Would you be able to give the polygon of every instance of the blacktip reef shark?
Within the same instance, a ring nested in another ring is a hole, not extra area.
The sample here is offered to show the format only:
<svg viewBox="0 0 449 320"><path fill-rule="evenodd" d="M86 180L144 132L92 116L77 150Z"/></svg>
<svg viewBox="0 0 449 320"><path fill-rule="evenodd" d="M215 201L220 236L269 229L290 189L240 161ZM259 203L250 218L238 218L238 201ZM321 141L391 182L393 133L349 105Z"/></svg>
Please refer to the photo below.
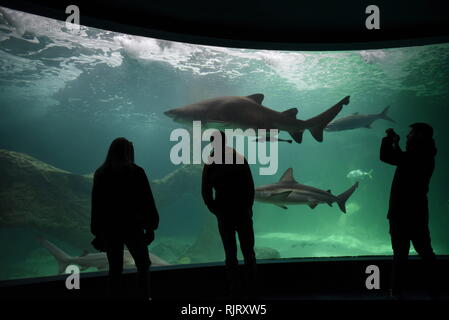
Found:
<svg viewBox="0 0 449 320"><path fill-rule="evenodd" d="M300 120L296 118L298 112L298 108L293 108L280 112L267 108L261 104L265 95L258 93L247 96L228 96L209 99L166 111L164 114L177 122L186 123L192 123L192 121L200 121L203 126L222 130L223 128L244 130L253 129L257 133L259 129L265 129L268 134L270 129L275 129L288 132L297 143L301 143L304 130L309 130L314 138L319 142L323 142L323 130L349 102L350 96L347 96L335 105L318 115L307 120Z"/></svg>
<svg viewBox="0 0 449 320"><path fill-rule="evenodd" d="M88 253L86 250L81 256L75 257L69 255L54 244L47 240L40 237L36 239L43 245L58 262L58 271L60 274L65 272L68 265L78 265L82 271L92 267L96 268L99 270L107 270L109 266L107 256L105 252L97 253ZM124 268L135 268L134 260L128 250L124 250L124 255L123 260ZM152 267L153 266L166 266L170 264L159 257L149 252Z"/></svg>
<svg viewBox="0 0 449 320"><path fill-rule="evenodd" d="M271 203L287 210L287 205L291 205L306 204L313 209L320 203L326 203L332 207L332 203L336 202L342 212L346 213L346 202L356 189L358 186L358 182L341 194L336 196L332 194L330 190L325 191L317 188L298 183L293 176L293 168L288 168L279 181L275 183L262 186L255 188L255 200L261 202Z"/></svg>
<svg viewBox="0 0 449 320"><path fill-rule="evenodd" d="M339 131L350 130L360 128L371 128L371 124L375 121L379 119L383 119L394 123L395 121L388 116L387 113L390 106L387 106L383 111L377 114L360 114L357 112L351 115L337 119L327 125L325 129L327 131Z"/></svg>

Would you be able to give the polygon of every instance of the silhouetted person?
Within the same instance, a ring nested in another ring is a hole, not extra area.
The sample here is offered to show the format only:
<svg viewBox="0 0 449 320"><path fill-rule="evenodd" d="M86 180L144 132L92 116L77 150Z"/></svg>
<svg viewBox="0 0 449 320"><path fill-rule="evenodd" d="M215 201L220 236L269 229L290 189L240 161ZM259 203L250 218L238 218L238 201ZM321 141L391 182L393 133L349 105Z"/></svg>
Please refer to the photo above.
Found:
<svg viewBox="0 0 449 320"><path fill-rule="evenodd" d="M437 152L433 138L433 130L430 125L423 123L415 123L410 126L411 130L407 136L406 151L402 151L399 145L400 137L391 129L386 130L387 136L383 138L380 151L380 159L384 162L397 166L394 176L391 189L388 215L393 253L392 286L392 296L399 296L403 287L405 268L407 262L411 241L415 249L425 262L426 270L425 275L432 281L432 269L436 257L432 249L429 229L428 225L429 215L427 194L429 189L429 184L434 168L434 158ZM436 284L430 281L431 286Z"/></svg>
<svg viewBox="0 0 449 320"><path fill-rule="evenodd" d="M208 208L217 218L219 230L225 252L227 279L231 296L235 297L238 293L238 268L236 234L238 235L245 265L245 275L247 294L254 295L256 271L256 261L254 249L254 236L252 216L252 208L254 200L254 184L249 166L245 158L230 147L226 147L225 133L217 131L211 139L213 147L212 157L221 158L221 163L210 163L204 165L202 180L202 194L204 201ZM232 159L232 164L225 163L227 153ZM213 195L215 190L215 199Z"/></svg>
<svg viewBox="0 0 449 320"><path fill-rule="evenodd" d="M109 264L109 288L111 298L118 298L123 296L121 276L123 271L123 257L124 245L126 245L135 262L137 270L138 292L139 297L145 299L149 297L149 268L151 263L147 247L154 239L154 230L158 228L159 217L147 177L143 169L134 163L134 152L132 143L124 138L117 138L111 143L105 162L95 172L92 192L91 231L95 238L92 243L99 251L106 251Z"/></svg>

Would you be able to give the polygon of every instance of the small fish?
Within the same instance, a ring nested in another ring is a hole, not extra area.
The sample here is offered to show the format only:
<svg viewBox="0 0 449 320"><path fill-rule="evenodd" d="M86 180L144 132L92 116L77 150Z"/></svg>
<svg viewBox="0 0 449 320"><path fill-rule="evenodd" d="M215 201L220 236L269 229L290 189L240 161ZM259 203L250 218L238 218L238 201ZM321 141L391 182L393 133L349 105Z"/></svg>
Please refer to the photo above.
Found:
<svg viewBox="0 0 449 320"><path fill-rule="evenodd" d="M369 177L371 180L372 178L372 174L373 170L366 172L360 169L356 169L349 172L346 177L349 179L354 180L363 180L367 177Z"/></svg>

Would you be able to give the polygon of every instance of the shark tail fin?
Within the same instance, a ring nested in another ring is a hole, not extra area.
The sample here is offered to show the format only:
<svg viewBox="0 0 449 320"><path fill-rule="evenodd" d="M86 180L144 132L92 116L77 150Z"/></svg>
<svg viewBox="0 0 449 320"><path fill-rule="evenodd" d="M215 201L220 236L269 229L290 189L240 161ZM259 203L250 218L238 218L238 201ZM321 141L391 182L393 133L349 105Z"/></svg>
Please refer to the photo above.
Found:
<svg viewBox="0 0 449 320"><path fill-rule="evenodd" d="M390 106L387 106L379 115L379 117L385 120L395 123L395 120L394 120L387 115L388 109L389 111Z"/></svg>
<svg viewBox="0 0 449 320"><path fill-rule="evenodd" d="M340 209L343 213L346 213L346 202L356 189L359 185L359 182L356 182L354 185L347 190L341 194L337 196L337 203Z"/></svg>
<svg viewBox="0 0 449 320"><path fill-rule="evenodd" d="M323 131L327 126L338 114L342 110L343 106L348 104L351 96L347 96L337 103L337 104L318 115L305 121L306 126L309 130L314 138L319 142L323 142Z"/></svg>
<svg viewBox="0 0 449 320"><path fill-rule="evenodd" d="M41 237L38 237L37 239L43 247L44 247L54 256L58 263L58 271L60 274L65 272L66 268L71 262L72 257L59 248L57 246Z"/></svg>

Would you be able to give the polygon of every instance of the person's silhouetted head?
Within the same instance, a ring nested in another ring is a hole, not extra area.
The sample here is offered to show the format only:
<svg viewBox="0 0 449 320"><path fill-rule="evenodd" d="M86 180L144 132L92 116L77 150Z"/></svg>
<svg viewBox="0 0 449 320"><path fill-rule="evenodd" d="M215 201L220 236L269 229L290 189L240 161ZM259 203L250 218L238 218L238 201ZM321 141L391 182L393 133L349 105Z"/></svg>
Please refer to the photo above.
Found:
<svg viewBox="0 0 449 320"><path fill-rule="evenodd" d="M119 137L114 140L110 145L106 159L102 167L115 167L128 165L134 162L134 150L132 142L129 141L123 137Z"/></svg>
<svg viewBox="0 0 449 320"><path fill-rule="evenodd" d="M217 130L211 135L210 140L214 149L220 148L218 149L224 150L226 146L226 136L224 132L222 131Z"/></svg>
<svg viewBox="0 0 449 320"><path fill-rule="evenodd" d="M433 137L433 128L429 124L421 122L417 122L419 123L414 123L410 125L411 130L407 136L406 150L410 151L414 151L421 152L434 156L436 153L435 143Z"/></svg>
<svg viewBox="0 0 449 320"><path fill-rule="evenodd" d="M227 146L227 139L226 134L222 131L216 130L218 131L213 132L210 138L211 143L213 148L211 156L215 156L216 160L221 159L219 163L225 164L229 164L236 163L236 151L232 148Z"/></svg>
<svg viewBox="0 0 449 320"><path fill-rule="evenodd" d="M218 131L213 132L210 138L210 142L211 142L213 148L211 156L215 154L219 157L223 157L225 155L226 145L226 136L224 132L222 131L216 130Z"/></svg>

